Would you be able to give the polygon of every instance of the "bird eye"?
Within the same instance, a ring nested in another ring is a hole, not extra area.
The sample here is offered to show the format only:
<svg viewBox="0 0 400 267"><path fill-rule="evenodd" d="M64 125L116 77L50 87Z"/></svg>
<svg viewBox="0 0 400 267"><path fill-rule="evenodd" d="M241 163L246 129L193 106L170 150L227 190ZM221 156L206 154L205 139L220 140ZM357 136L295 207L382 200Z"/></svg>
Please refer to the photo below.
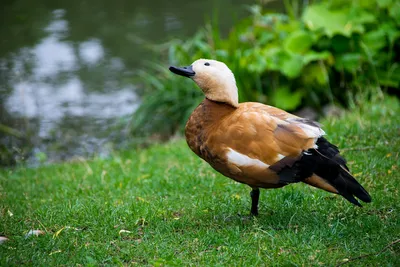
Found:
<svg viewBox="0 0 400 267"><path fill-rule="evenodd" d="M210 66L210 63L207 62L203 64L206 66Z"/></svg>

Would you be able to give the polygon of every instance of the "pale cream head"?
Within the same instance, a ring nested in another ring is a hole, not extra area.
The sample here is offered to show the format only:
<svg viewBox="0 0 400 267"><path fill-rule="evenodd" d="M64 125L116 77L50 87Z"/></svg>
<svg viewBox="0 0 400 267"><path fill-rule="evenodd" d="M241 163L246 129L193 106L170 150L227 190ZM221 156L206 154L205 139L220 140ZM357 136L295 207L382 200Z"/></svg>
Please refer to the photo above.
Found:
<svg viewBox="0 0 400 267"><path fill-rule="evenodd" d="M215 60L205 59L201 59L194 61L191 67L195 73L195 75L191 77L195 82L202 90L207 98L214 101L223 102L231 105L237 108L238 104L238 91L233 73L224 63Z"/></svg>

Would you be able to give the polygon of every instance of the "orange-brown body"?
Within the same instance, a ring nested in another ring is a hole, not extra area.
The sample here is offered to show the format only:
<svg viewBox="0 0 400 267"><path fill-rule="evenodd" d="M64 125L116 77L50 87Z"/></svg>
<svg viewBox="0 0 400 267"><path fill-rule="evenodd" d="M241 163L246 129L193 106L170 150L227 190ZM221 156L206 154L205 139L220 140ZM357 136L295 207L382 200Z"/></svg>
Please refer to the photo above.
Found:
<svg viewBox="0 0 400 267"><path fill-rule="evenodd" d="M236 108L224 103L211 101L206 98L194 111L186 124L185 133L187 142L192 151L207 162L216 170L226 176L255 188L277 188L286 185L279 182L279 177L276 172L269 168L256 165L239 166L229 161L227 155L230 149L254 159L257 159L270 166L276 163L284 157L298 158L303 151L313 147L315 143L315 138L309 138L300 127L295 124L284 124L286 119L298 117L276 108L258 103L247 102L241 104ZM334 193L338 193L336 189L319 177L315 175L304 182ZM286 127L279 127L282 123Z"/></svg>

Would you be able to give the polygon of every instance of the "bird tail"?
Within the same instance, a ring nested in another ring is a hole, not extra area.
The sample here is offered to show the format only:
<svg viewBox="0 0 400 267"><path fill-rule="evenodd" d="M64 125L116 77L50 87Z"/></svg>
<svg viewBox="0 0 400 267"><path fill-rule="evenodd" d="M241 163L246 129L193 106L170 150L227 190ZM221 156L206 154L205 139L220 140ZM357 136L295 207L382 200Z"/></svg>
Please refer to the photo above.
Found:
<svg viewBox="0 0 400 267"><path fill-rule="evenodd" d="M312 185L341 195L347 200L353 204L361 207L361 205L356 198L368 203L371 202L371 197L368 193L350 173L345 160L339 153L338 148L330 143L325 138L321 137L317 140L316 144L319 148L304 151L301 157L290 166L287 165L278 172L281 183L305 182Z"/></svg>
<svg viewBox="0 0 400 267"><path fill-rule="evenodd" d="M341 195L347 200L353 204L361 207L362 205L357 201L356 197L364 202L368 203L371 202L371 197L369 194L358 182L347 170L341 169L338 176L333 181L327 181L337 189L339 194Z"/></svg>

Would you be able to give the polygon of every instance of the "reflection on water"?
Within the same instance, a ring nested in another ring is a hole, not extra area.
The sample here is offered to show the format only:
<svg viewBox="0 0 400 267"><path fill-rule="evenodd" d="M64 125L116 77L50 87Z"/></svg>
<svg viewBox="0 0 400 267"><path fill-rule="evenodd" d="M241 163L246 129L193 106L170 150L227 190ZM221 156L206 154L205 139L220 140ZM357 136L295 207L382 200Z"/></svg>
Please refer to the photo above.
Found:
<svg viewBox="0 0 400 267"><path fill-rule="evenodd" d="M15 113L28 118L40 118L41 124L39 137L47 137L54 124L59 121L65 116L87 116L95 119L119 117L126 115L132 114L137 105L136 97L132 89L128 88L122 88L118 91L104 94L98 93L84 93L82 83L77 78L72 78L62 85L56 91L50 86L46 84L21 82L15 85L14 90L7 100L6 107L10 112Z"/></svg>
<svg viewBox="0 0 400 267"><path fill-rule="evenodd" d="M5 0L0 14L6 27L0 27L0 120L0 124L21 131L25 138L17 138L8 132L0 131L0 152L5 153L4 145L8 152L18 156L29 155L29 163L36 163L38 159L34 154L46 154L50 160L58 160L78 156L86 156L94 154L107 155L114 146L105 143L124 145L129 133L121 118L130 116L137 107L139 101L132 78L134 73L147 60L156 60L160 55L152 53L146 48L148 44L154 44L173 38L183 38L191 35L204 24L206 18L211 18L214 13L218 14L220 26L225 32L239 18L246 13L244 4L253 4L250 0L231 1L227 0L185 1L180 0L164 1L93 0L83 1L47 1Z"/></svg>
<svg viewBox="0 0 400 267"><path fill-rule="evenodd" d="M65 116L74 117L90 117L97 119L119 117L132 114L137 105L137 99L132 85L117 85L111 82L115 77L110 77L110 87L105 89L103 93L94 92L85 92L85 86L80 78L76 75L70 75L63 79L56 79L52 84L51 79L62 73L72 73L79 71L80 65L96 68L100 61L104 59L104 50L99 40L93 39L79 43L75 48L70 43L60 40L68 31L68 23L61 18L65 12L61 10L53 11L54 19L44 30L50 34L39 42L30 52L36 63L28 80L16 81L13 85L13 90L6 101L5 106L9 112L28 118L40 118L39 137L47 138L57 122L61 121ZM121 59L112 57L106 66L114 71L123 71L124 65ZM23 71L16 60L13 72L17 73Z"/></svg>

